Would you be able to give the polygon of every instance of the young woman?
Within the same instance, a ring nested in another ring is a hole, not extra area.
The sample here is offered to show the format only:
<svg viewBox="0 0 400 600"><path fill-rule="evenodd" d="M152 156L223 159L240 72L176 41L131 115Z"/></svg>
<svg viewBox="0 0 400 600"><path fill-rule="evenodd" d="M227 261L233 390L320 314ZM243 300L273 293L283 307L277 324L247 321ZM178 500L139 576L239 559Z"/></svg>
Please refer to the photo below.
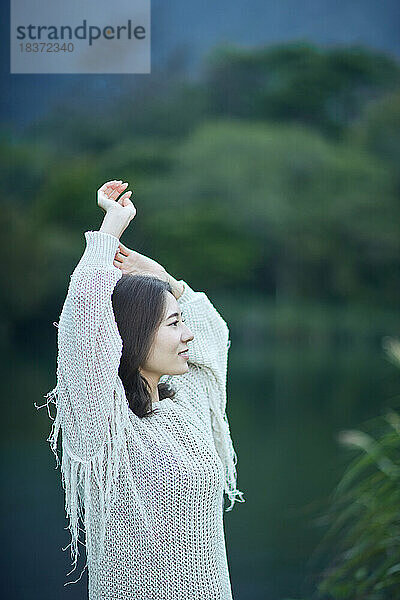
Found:
<svg viewBox="0 0 400 600"><path fill-rule="evenodd" d="M75 569L77 565L80 523L84 525L86 553L89 572L89 600L232 600L223 526L223 492L230 498L230 511L236 501L244 502L243 495L236 487L236 455L232 445L226 411L226 378L229 331L227 325L203 292L194 292L184 280L177 281L158 263L121 245L118 239L137 214L125 182L109 181L98 190L98 204L106 213L99 231L85 232L86 248L70 279L69 287L58 325L57 386L45 396L57 409L49 441L58 463L57 438L62 429L62 478L71 539L71 555Z"/></svg>

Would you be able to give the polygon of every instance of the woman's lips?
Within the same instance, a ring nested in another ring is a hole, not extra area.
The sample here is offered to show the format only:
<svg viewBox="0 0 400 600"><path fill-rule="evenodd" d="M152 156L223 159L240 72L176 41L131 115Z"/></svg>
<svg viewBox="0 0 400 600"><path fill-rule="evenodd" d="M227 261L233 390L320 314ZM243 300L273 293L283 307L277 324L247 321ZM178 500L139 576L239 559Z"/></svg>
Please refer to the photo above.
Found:
<svg viewBox="0 0 400 600"><path fill-rule="evenodd" d="M184 351L186 352L179 353L180 356L187 359L189 358L189 354L188 351Z"/></svg>

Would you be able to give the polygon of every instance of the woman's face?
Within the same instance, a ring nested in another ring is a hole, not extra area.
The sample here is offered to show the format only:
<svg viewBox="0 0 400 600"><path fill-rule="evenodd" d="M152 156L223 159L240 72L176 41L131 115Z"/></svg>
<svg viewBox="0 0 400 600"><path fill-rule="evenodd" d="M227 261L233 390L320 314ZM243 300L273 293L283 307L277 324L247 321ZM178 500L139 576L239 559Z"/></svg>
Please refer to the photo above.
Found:
<svg viewBox="0 0 400 600"><path fill-rule="evenodd" d="M188 349L190 357L190 349L187 343L195 338L191 331L184 323L184 314L181 314L180 307L176 299L170 292L166 292L164 317L158 329L148 358L144 366L144 370L154 376L159 377L163 375L177 375L186 373L189 369L188 362L188 358L179 354L181 352Z"/></svg>

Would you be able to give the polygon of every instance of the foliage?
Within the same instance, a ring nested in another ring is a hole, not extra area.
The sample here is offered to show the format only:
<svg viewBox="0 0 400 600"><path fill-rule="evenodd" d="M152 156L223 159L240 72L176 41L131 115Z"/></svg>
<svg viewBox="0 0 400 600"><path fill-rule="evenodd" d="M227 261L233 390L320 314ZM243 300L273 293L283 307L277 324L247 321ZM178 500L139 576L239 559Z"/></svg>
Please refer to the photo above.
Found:
<svg viewBox="0 0 400 600"><path fill-rule="evenodd" d="M365 148L372 154L374 154L387 164L391 165L397 174L400 157L400 91L396 91L383 97L369 105L359 118L349 130L348 137L358 143L360 148Z"/></svg>
<svg viewBox="0 0 400 600"><path fill-rule="evenodd" d="M246 284L273 294L279 300L302 297L329 298L342 302L361 301L367 297L369 302L390 304L396 286L395 271L398 267L400 244L397 223L400 217L392 171L352 145L326 140L322 135L300 126L225 121L217 120L198 127L174 152L170 171L147 184L142 201L160 221L153 225L148 218L145 225L156 252L166 257L174 269L184 270L188 276L207 277L201 285L219 280L221 285ZM190 265L182 259L182 249L185 257L190 255ZM195 267L196 254L201 262ZM195 249L202 249L202 257Z"/></svg>
<svg viewBox="0 0 400 600"><path fill-rule="evenodd" d="M359 46L322 49L307 43L296 42L289 44L280 44L255 50L222 45L211 52L206 69L206 84L209 96L209 110L211 114L258 120L263 119L285 122L292 121L314 127L327 134L337 136L356 119L369 102L398 87L400 82L400 70L397 64L387 56Z"/></svg>
<svg viewBox="0 0 400 600"><path fill-rule="evenodd" d="M356 450L357 454L346 470L333 495L330 509L324 518L329 526L321 545L335 548L335 558L322 575L318 588L318 597L340 600L396 600L400 598L400 554L399 550L400 530L400 414L392 409L384 417L370 421L369 431L342 431L338 439L341 443ZM400 366L400 340L387 338L384 344L390 358Z"/></svg>
<svg viewBox="0 0 400 600"><path fill-rule="evenodd" d="M13 280L12 290L2 290L0 301L11 325L45 317L65 293L65 273L70 273L83 246L83 231L99 226L102 216L94 200L95 189L104 181L118 176L132 183L138 215L134 227L126 232L125 243L161 261L172 274L193 281L194 287L254 290L279 303L322 302L334 305L371 305L394 308L399 292L399 186L396 157L400 147L399 108L399 67L392 59L374 51L355 47L325 49L298 43L248 50L220 47L212 53L198 82L155 76L136 86L125 83L119 94L114 88L106 105L80 94L71 98L63 94L53 112L34 122L18 136L2 126L0 173L7 192L0 244L13 255L1 265L3 280Z"/></svg>

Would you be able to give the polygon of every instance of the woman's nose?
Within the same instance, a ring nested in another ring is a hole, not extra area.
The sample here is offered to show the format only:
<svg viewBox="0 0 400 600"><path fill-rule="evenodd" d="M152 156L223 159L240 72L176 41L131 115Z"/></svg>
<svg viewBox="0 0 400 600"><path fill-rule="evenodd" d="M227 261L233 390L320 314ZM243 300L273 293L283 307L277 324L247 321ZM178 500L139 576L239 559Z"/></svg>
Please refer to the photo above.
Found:
<svg viewBox="0 0 400 600"><path fill-rule="evenodd" d="M194 338L194 336L190 329L187 326L186 328L187 332L185 336L184 337L184 341L189 342L187 341L192 341Z"/></svg>

